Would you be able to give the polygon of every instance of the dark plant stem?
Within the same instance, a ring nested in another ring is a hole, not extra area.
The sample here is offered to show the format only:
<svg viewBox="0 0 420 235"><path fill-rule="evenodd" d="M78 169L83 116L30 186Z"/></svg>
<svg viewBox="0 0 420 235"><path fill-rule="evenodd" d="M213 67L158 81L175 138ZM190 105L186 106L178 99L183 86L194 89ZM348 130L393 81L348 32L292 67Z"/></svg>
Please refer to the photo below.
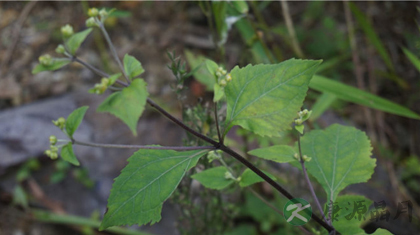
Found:
<svg viewBox="0 0 420 235"><path fill-rule="evenodd" d="M150 149L169 150L184 151L193 150L214 149L216 148L213 146L193 146L189 147L181 146L157 146L137 145L127 145L109 144L105 144L86 142L74 140L71 142L74 144L93 147L110 148L114 148L135 149Z"/></svg>
<svg viewBox="0 0 420 235"><path fill-rule="evenodd" d="M318 199L316 195L310 180L308 176L307 171L305 166L305 162L303 159L301 148L300 135L299 133L298 138L298 144L300 160L301 165L304 176L307 183L310 191L315 202L324 220L328 222L329 220L326 219L325 215ZM331 223L328 224L331 225Z"/></svg>
<svg viewBox="0 0 420 235"><path fill-rule="evenodd" d="M215 103L214 104L214 108L215 122L217 130L218 137L219 143L223 144L224 140L221 134L219 125L218 120L217 106L217 102Z"/></svg>

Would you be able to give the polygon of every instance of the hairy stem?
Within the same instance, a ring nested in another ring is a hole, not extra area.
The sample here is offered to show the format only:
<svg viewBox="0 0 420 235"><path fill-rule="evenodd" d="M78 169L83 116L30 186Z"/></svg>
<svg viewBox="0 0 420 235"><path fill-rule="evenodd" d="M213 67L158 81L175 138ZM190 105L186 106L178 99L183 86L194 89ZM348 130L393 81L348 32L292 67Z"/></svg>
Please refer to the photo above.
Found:
<svg viewBox="0 0 420 235"><path fill-rule="evenodd" d="M111 51L111 53L118 65L125 78L128 84L130 81L122 64L120 59L119 58L115 48L104 26L102 22L101 24L100 22L99 27L103 34L106 40Z"/></svg>
<svg viewBox="0 0 420 235"><path fill-rule="evenodd" d="M110 148L114 148L135 149L150 149L169 150L184 151L193 150L214 149L216 148L213 146L193 146L189 147L181 146L157 146L137 145L129 145L109 144L105 144L86 142L74 140L71 142L74 144L93 147Z"/></svg>
<svg viewBox="0 0 420 235"><path fill-rule="evenodd" d="M316 195L310 180L308 176L307 172L303 158L301 149L300 134L298 136L298 142L300 161L303 173L306 181L308 185L309 189L316 204L321 214L325 221L330 221L326 219L324 212ZM331 223L328 224L331 225Z"/></svg>

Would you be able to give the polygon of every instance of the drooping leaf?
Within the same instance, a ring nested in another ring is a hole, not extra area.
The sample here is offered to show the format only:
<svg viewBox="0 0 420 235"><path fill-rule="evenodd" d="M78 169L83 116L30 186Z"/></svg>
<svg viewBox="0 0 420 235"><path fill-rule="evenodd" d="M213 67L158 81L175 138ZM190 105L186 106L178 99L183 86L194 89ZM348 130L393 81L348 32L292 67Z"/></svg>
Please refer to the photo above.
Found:
<svg viewBox="0 0 420 235"><path fill-rule="evenodd" d="M310 88L321 92L327 92L334 95L338 98L344 100L355 103L386 112L402 116L416 119L420 119L420 116L416 113L402 106L388 100L384 99L372 94L361 90L343 83L332 80L322 76L314 75L309 85Z"/></svg>
<svg viewBox="0 0 420 235"><path fill-rule="evenodd" d="M178 152L171 150L155 150L141 149L133 154L128 160L128 165L122 170L120 175L115 180L108 201L108 208L100 227L100 231L112 226L123 225L131 225L136 224L141 225L149 223L153 224L161 219L161 211L163 203L174 191L187 171L196 165L198 159L207 153L207 150L201 150Z"/></svg>
<svg viewBox="0 0 420 235"><path fill-rule="evenodd" d="M350 184L365 182L369 179L373 173L376 163L375 159L370 158L372 148L369 140L365 133L352 127L334 124L323 130L315 130L308 133L301 139L302 154L312 158L312 160L305 163L308 172L317 179L328 195L328 200L334 201L340 191Z"/></svg>
<svg viewBox="0 0 420 235"><path fill-rule="evenodd" d="M140 117L144 109L148 95L146 84L143 79L134 79L130 85L122 90L114 93L107 97L102 104L98 107L97 112L108 112L114 115L123 121L130 129L134 135L137 135L137 131L136 129L138 120Z"/></svg>
<svg viewBox="0 0 420 235"><path fill-rule="evenodd" d="M326 205L323 207L326 209L331 205L333 206L332 214L333 224L334 228L342 235L366 235L367 233L361 228L363 224L369 221L370 215L369 208L372 203L370 199L360 195L344 195L337 197L333 204ZM372 235L391 235L393 234L384 229L377 229ZM325 210L326 215L329 213ZM358 212L360 212L360 221L359 216Z"/></svg>
<svg viewBox="0 0 420 235"><path fill-rule="evenodd" d="M242 174L240 178L239 185L241 187L246 187L256 183L262 182L265 180L263 179L251 170L247 168ZM271 178L274 180L276 180L276 178L268 172L262 171L266 174Z"/></svg>
<svg viewBox="0 0 420 235"><path fill-rule="evenodd" d="M210 73L207 66L207 61L210 61L216 64L216 69L218 68L217 64L210 60L208 60L203 56L196 56L191 52L187 50L184 51L188 63L191 68L191 70L196 70L193 74L195 78L196 79L201 83L205 85L207 91L213 91L213 88L215 84L215 75Z"/></svg>
<svg viewBox="0 0 420 235"><path fill-rule="evenodd" d="M225 88L225 92L227 101L227 115L226 120L227 132L233 125L239 125L246 129L262 136L279 136L281 131L290 128L290 125L302 105L311 78L321 61L291 59L281 63L273 65L257 65L253 66L249 65L244 68L236 67L230 72L232 79Z"/></svg>
<svg viewBox="0 0 420 235"><path fill-rule="evenodd" d="M36 65L36 67L32 70L32 74L36 74L43 71L52 71L57 70L63 67L71 62L71 60L67 58L53 58L52 60L52 64L48 66L47 66L40 64Z"/></svg>
<svg viewBox="0 0 420 235"><path fill-rule="evenodd" d="M124 57L123 61L124 65L124 69L126 72L129 78L132 79L137 76L143 73L144 71L144 70L140 62L134 57L127 54Z"/></svg>
<svg viewBox="0 0 420 235"><path fill-rule="evenodd" d="M66 130L67 134L71 137L73 137L74 132L76 131L83 119L86 112L89 107L88 106L84 106L75 110L67 117L65 125Z"/></svg>
<svg viewBox="0 0 420 235"><path fill-rule="evenodd" d="M402 47L404 53L410 61L420 73L420 60L417 56L407 49L403 47L403 49Z"/></svg>
<svg viewBox="0 0 420 235"><path fill-rule="evenodd" d="M272 146L264 148L255 149L248 152L249 154L268 160L274 161L280 163L285 163L294 161L298 160L293 156L297 153L293 147L286 145L274 145L276 146Z"/></svg>
<svg viewBox="0 0 420 235"><path fill-rule="evenodd" d="M223 166L218 166L220 167L214 167L203 171L193 175L190 177L198 181L204 186L211 189L221 190L221 189L225 188L236 181L232 180L234 179L227 179L225 176L226 172L229 172L227 168Z"/></svg>
<svg viewBox="0 0 420 235"><path fill-rule="evenodd" d="M63 146L61 150L60 154L63 160L64 160L74 165L79 166L80 164L73 151L72 143L70 141L69 143Z"/></svg>
<svg viewBox="0 0 420 235"><path fill-rule="evenodd" d="M90 28L83 31L77 33L73 35L66 41L65 45L66 45L68 50L71 55L75 55L76 52L80 46L92 30L92 28Z"/></svg>

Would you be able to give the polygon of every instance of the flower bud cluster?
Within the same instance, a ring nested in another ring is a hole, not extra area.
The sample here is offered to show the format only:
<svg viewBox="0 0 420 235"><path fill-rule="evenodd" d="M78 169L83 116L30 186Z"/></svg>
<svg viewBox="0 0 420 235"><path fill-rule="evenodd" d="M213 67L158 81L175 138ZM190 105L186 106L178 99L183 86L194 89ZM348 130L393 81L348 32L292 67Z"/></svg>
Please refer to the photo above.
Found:
<svg viewBox="0 0 420 235"><path fill-rule="evenodd" d="M42 64L44 66L51 66L53 62L53 61L52 57L48 54L46 54L39 57L39 59L40 64Z"/></svg>
<svg viewBox="0 0 420 235"><path fill-rule="evenodd" d="M72 36L74 33L73 27L71 25L67 24L65 26L61 27L61 32L64 38L68 38Z"/></svg>
<svg viewBox="0 0 420 235"><path fill-rule="evenodd" d="M100 11L96 8L90 8L88 11L88 16L91 17L87 19L86 22L86 26L89 27L98 27L100 23L100 22L104 22L108 17L110 13L105 9L101 9Z"/></svg>
<svg viewBox="0 0 420 235"><path fill-rule="evenodd" d="M66 120L64 119L66 118L61 117L59 118L58 119L54 121L54 120L52 121L54 125L58 127L62 130L64 129Z"/></svg>
<svg viewBox="0 0 420 235"><path fill-rule="evenodd" d="M208 162L210 163L215 160L221 159L221 155L220 154L221 150L217 150L213 151L210 151L207 155Z"/></svg>
<svg viewBox="0 0 420 235"><path fill-rule="evenodd" d="M106 91L108 87L112 85L110 79L106 78L102 78L100 83L95 84L94 88L90 89L90 92L96 94L102 94Z"/></svg>
<svg viewBox="0 0 420 235"><path fill-rule="evenodd" d="M51 143L50 148L50 149L45 151L45 154L52 159L53 159L53 160L58 158L58 147L55 146L56 142L57 144L57 140L56 136L52 135L49 137L50 145Z"/></svg>
<svg viewBox="0 0 420 235"><path fill-rule="evenodd" d="M303 155L302 158L303 161L306 162L312 161L310 160L313 158L306 156L308 155ZM299 156L296 152L293 157L297 160L300 161L300 160Z"/></svg>
<svg viewBox="0 0 420 235"><path fill-rule="evenodd" d="M231 73L227 74L227 71L221 67L219 67L216 72L215 74L217 77L218 85L222 87L225 87L229 81L230 82L232 80Z"/></svg>

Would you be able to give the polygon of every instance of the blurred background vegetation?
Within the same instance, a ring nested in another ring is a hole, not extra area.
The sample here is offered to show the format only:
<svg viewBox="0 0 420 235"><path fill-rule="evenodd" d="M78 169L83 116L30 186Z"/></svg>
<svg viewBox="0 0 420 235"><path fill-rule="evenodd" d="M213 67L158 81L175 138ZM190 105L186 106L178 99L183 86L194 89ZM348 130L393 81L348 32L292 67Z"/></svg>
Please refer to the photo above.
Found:
<svg viewBox="0 0 420 235"><path fill-rule="evenodd" d="M420 123L417 116L420 111L420 47L419 4L415 2L284 2L272 1L239 3L183 2L86 2L0 2L0 23L1 37L0 52L0 230L0 234L102 234L95 230L106 207L106 201L112 181L126 163L131 151L89 149L81 146L76 153L82 161L82 168L75 168L62 161L51 162L42 152L48 148L48 135L56 133L50 121L60 116L66 116L76 107L83 105L97 106L103 98L86 93L98 80L89 70L73 64L55 72L48 72L32 75L31 71L40 55L47 53L54 54L54 50L61 41L60 27L69 22L77 32L85 28L86 12L89 7L105 7L119 9L105 23L120 56L129 53L139 59L146 71L144 75L151 95L168 109L203 133L214 136L212 113L212 87L207 74L199 69L181 85L177 83L167 65L171 63L166 51L172 52L191 70L199 66L206 57L216 61L228 70L237 65L280 62L289 58L324 59L318 72L319 78L311 87L303 107L314 110L308 129L322 128L337 122L355 126L367 132L372 142L374 156L377 160L376 172L368 183L349 187L345 192L361 194L376 202L385 201L392 216L396 213L398 202L409 200L413 203L412 222L406 215L387 221L365 221L365 231L372 232L380 226L396 234L416 234L420 232L419 216L420 212ZM164 208L161 222L152 226L144 226L141 230L156 234L287 234L299 232L248 191L240 192L233 187L221 192L205 189L187 177ZM137 137L132 137L130 131L121 123L110 116L95 114L93 108L88 112L81 136L86 139L107 143L176 145L195 144L196 139L186 135L178 128L149 109L140 120ZM93 33L78 52L78 56L107 72L117 70L98 31ZM310 200L303 178L295 168L263 162L248 156L251 160L277 177L282 185L295 194ZM237 128L229 133L228 143L244 153L251 149L276 143L291 143L294 136L286 132L284 137L275 139L260 138ZM279 208L283 207L285 200L262 182L253 188ZM349 85L400 105L395 105L349 88ZM142 234L118 228L114 234ZM319 185L315 185L320 197L325 197ZM209 167L210 163L203 161L199 168ZM341 83L325 83L324 78Z"/></svg>

